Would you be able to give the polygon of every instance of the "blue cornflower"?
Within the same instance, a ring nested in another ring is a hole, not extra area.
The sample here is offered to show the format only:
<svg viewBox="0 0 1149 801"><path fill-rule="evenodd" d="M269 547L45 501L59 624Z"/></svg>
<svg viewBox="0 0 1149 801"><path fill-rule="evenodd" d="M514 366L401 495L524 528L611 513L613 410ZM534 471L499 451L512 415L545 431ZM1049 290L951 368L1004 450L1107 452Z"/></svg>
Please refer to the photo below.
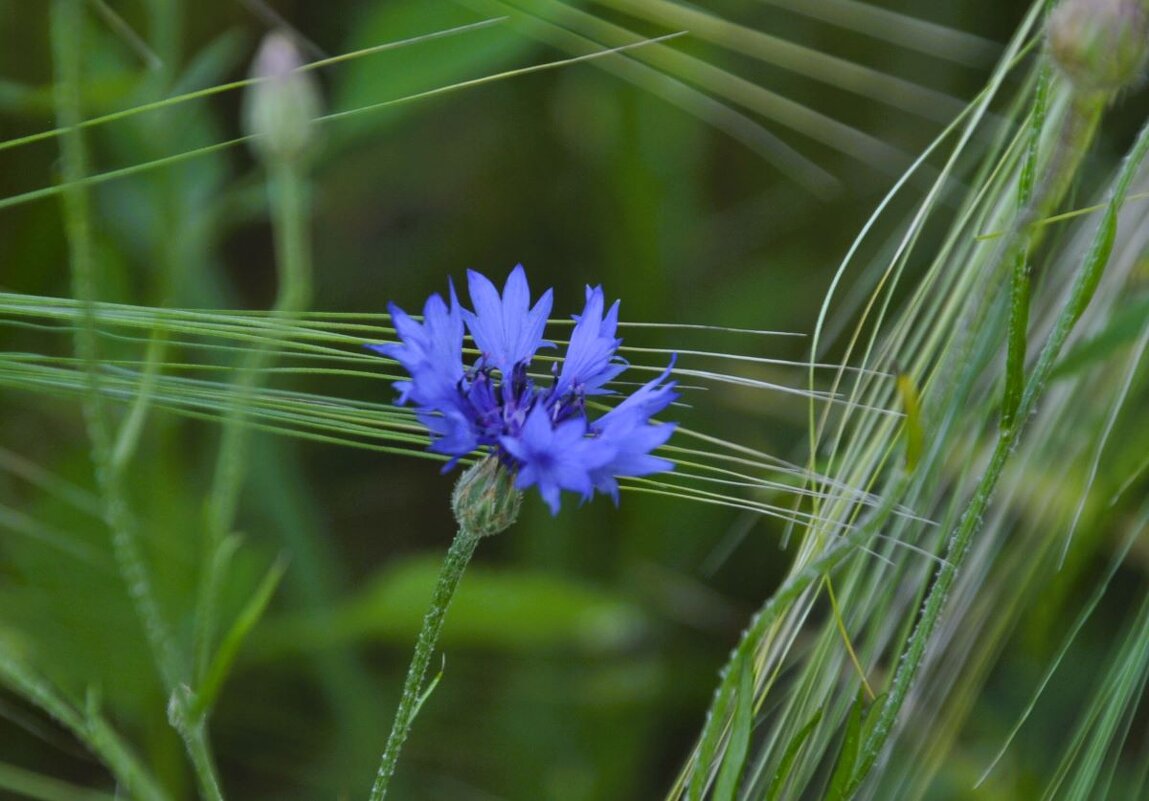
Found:
<svg viewBox="0 0 1149 801"><path fill-rule="evenodd" d="M449 303L436 293L426 302L421 323L393 304L389 306L399 343L367 346L401 363L411 379L397 382L398 404L414 404L418 418L431 434L430 450L454 457L446 468L478 448L488 448L515 477L515 486L522 491L535 485L553 513L559 510L561 490L569 491L588 499L596 490L610 495L617 502L618 476L641 476L673 469L673 462L650 454L669 439L676 425L651 423L650 419L678 397L669 374L674 364L596 420L587 416L586 397L613 394L606 386L628 366L617 354L618 301L607 309L602 287L586 288L586 306L575 322L563 361L553 367L549 386L537 386L529 371L537 350L554 345L542 337L552 305L552 291L548 289L532 307L526 274L520 264L513 269L501 293L484 275L468 270L468 287L474 311L460 307L453 284L449 286ZM462 345L465 325L481 355L469 367L464 363Z"/></svg>

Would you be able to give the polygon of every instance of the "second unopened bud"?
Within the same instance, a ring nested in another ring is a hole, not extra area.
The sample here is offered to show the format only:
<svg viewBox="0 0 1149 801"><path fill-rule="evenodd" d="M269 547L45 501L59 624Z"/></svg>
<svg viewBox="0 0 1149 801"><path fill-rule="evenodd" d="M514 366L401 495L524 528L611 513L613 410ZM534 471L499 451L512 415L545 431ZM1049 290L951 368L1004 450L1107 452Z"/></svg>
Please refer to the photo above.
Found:
<svg viewBox="0 0 1149 801"><path fill-rule="evenodd" d="M304 64L294 43L285 33L273 32L266 36L254 60L251 77L259 81L248 89L245 99L244 115L247 133L254 136L253 149L264 159L294 160L303 158L314 141L314 122L320 111L320 93L314 76L299 69Z"/></svg>

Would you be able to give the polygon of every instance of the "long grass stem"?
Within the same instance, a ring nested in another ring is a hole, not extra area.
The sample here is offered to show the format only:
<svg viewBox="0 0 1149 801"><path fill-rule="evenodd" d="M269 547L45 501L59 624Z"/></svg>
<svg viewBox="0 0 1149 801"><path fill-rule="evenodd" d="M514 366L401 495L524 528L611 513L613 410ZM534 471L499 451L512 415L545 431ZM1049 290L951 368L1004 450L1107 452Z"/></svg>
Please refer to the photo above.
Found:
<svg viewBox="0 0 1149 801"><path fill-rule="evenodd" d="M76 0L54 0L51 31L57 74L56 106L58 119L66 132L60 137L62 170L66 181L63 187L63 207L72 271L73 291L81 306L79 324L75 330L76 350L83 363L86 380L83 408L94 464L104 503L104 519L112 533L113 549L130 596L143 623L159 672L169 690L178 684L179 660L153 591L151 579L138 540L138 534L121 475L113 463L110 424L106 413L100 362L95 300L97 281L88 190L80 183L88 172L87 152L78 124L81 117L80 81L82 72L80 39L84 5Z"/></svg>
<svg viewBox="0 0 1149 801"><path fill-rule="evenodd" d="M1058 127L1050 154L1044 166L1040 180L1036 179L1040 138L1046 123L1051 68L1047 67L1041 74L1035 96L1031 125L1030 143L1019 181L1019 198L1021 209L1017 223L1004 245L1005 256L1012 264L1005 387L1001 419L1003 428L1011 428L1016 424L1018 406L1025 386L1025 364L1027 352L1031 282L1030 256L1038 247L1046 229L1041 223L1054 212L1066 194L1096 133L1104 106L1104 100L1096 95L1074 94L1070 100L1065 119Z"/></svg>
<svg viewBox="0 0 1149 801"><path fill-rule="evenodd" d="M86 150L79 124L81 120L81 32L84 21L84 6L79 0L55 0L52 5L51 33L53 54L57 73L56 107L58 120L64 132L60 138L64 183L63 202L75 294L82 306L81 324L76 330L76 349L84 363L87 387L84 397L84 412L96 473L104 504L104 518L112 534L113 552L135 609L142 622L158 671L168 692L172 694L172 723L183 739L205 799L223 801L206 741L189 726L183 711L181 687L182 663L155 594L121 469L123 465L115 458L111 427L104 404L95 305L97 278L88 190L82 183L88 172Z"/></svg>
<svg viewBox="0 0 1149 801"><path fill-rule="evenodd" d="M962 567L1010 455L1013 451L1025 420L1040 397L1069 336L1094 294L1114 245L1118 214L1132 182L1149 150L1149 129L1148 125L1143 128L1117 179L1104 216L1068 297L1043 348L1018 406L1017 425L1002 430L986 469L950 538L945 557L926 596L919 621L909 638L879 717L864 745L862 760L850 784L851 792L860 786L877 760L923 663L927 648L941 620L947 597Z"/></svg>

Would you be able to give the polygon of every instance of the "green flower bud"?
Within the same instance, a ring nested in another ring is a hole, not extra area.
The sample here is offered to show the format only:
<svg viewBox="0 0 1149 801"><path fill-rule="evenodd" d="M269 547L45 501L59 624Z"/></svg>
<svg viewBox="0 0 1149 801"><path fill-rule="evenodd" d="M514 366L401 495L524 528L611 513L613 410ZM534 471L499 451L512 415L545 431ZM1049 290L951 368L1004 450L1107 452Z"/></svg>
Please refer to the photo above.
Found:
<svg viewBox="0 0 1149 801"><path fill-rule="evenodd" d="M479 537L500 533L515 522L521 505L522 493L514 487L514 476L499 461L495 456L488 456L472 466L460 477L455 486L452 497L452 507L461 531Z"/></svg>
<svg viewBox="0 0 1149 801"><path fill-rule="evenodd" d="M314 121L320 112L320 93L314 77L309 73L300 71L303 62L293 41L284 33L272 32L265 37L253 63L251 77L259 81L247 89L244 105L244 115L247 133L256 137L252 145L258 156L266 160L276 159L289 161L303 157L314 140Z"/></svg>
<svg viewBox="0 0 1149 801"><path fill-rule="evenodd" d="M1049 17L1047 32L1050 51L1055 61L1080 92L1109 95L1133 84L1142 76L1149 53L1149 15L1143 0L1062 0Z"/></svg>

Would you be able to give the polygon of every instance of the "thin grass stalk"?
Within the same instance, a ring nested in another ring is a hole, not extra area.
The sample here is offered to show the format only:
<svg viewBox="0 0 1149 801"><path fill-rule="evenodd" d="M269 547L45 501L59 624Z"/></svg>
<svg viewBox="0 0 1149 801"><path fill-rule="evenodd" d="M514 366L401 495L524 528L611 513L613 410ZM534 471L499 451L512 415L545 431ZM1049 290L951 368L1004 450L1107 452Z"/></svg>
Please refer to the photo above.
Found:
<svg viewBox="0 0 1149 801"><path fill-rule="evenodd" d="M736 691L740 667L744 663L754 663L757 680L755 712L759 711L767 687L775 681L782 666L780 659L773 663L773 669L767 673L767 664L761 656L760 643L773 633L787 627L795 636L798 626L785 626L788 613L797 605L807 606L803 600L812 588L835 570L865 542L886 525L895 506L895 494L891 494L853 530L844 535L807 564L793 571L750 622L720 674L720 679L698 745L672 788L671 797L685 797L692 800L701 799L709 782L717 772L716 765L706 764L705 753L716 749L729 723L725 714Z"/></svg>
<svg viewBox="0 0 1149 801"><path fill-rule="evenodd" d="M793 735L795 727L804 727L811 718L810 714L794 713L804 703L801 698L806 698L820 710L826 707L815 698L826 698L828 686L824 680L825 676L838 676L838 669L824 664L824 669L820 671L812 669L804 674L810 682L806 688L799 693L787 693L787 711L781 714L784 725L790 729ZM852 481L873 482L881 475L890 473L888 467L884 468L893 454L898 441L893 430L886 426L887 431L885 435L880 432L871 432L868 438L885 444L876 449L872 449L866 454L862 465L855 464L851 470ZM958 120L968 126L976 124L985 111L985 104L1000 84L1003 76L1019 53L1031 46L1022 44L1024 32L1019 35L1012 47L1013 55L1007 54L1007 58L991 83L991 87L972 105L964 120ZM823 754L830 745L828 741L829 733L836 730L832 721L839 720L846 708L837 709L842 705L828 699L825 704L832 704L824 719L825 723L812 735L820 741L808 749L811 754ZM843 514L848 521L858 514L859 509L843 499L828 502L823 509L818 510L818 518L830 524L837 520L841 525ZM827 537L823 539L816 537L809 537L798 559L798 565L807 564L812 558L816 559L820 548L827 548L831 542L837 547L836 537ZM895 260L895 266L900 273L899 265L904 264L910 248L924 219L924 210L915 219L910 233L900 247L899 254ZM779 641L771 641L768 636L762 641L760 650L764 660L767 653L785 653L789 646ZM884 388L874 387L887 396L884 402L879 395L872 395L867 398L864 408L878 407L889 402L889 394L892 390L891 385ZM900 499L907 486L917 485L919 478L914 476L914 481L909 483L893 481L887 489ZM802 608L793 610L789 613L792 618L801 618L808 614L810 599L803 599ZM955 314L957 305L955 295L961 293L941 293L950 308L950 315ZM801 788L803 780L800 776L811 769L811 761L818 758L813 755L799 771L799 777L792 786ZM885 316L889 300L873 304L879 319ZM778 739L774 740L775 745L766 744L765 749L777 751L777 742L785 748L786 738L780 735ZM971 127L966 127L958 147L959 152L971 136ZM706 724L708 732L714 725L720 725L721 715L712 715ZM866 348L863 364L868 363L872 357L873 341ZM953 157L934 191L936 196L940 183L953 167ZM858 388L849 397L848 403L857 403ZM824 649L819 659L824 661L830 652ZM926 368L915 365L912 371L918 373ZM959 274L963 280L968 281L973 279L967 274ZM908 505L913 505L913 498L905 500ZM1031 14L1028 24L1032 24L1035 15ZM817 429L812 418L811 423L812 431ZM828 644L823 641L821 648L829 648ZM950 130L956 130L959 123L955 123ZM871 417L867 424L875 423L875 419ZM851 605L843 601L842 607ZM817 330L822 331L821 321ZM858 568L846 568L852 572ZM897 272L892 277L896 282ZM873 385L873 381L865 384ZM812 450L817 446L812 444ZM836 586L839 579L835 579Z"/></svg>
<svg viewBox="0 0 1149 801"><path fill-rule="evenodd" d="M1142 520L1133 528L1132 532L1117 549L1101 581L1097 582L1089 598L1082 606L1075 621L1068 629L1061 645L1045 670L1030 700L1026 705L995 756L978 779L975 789L983 785L1001 760L1023 726L1036 708L1041 696L1085 626L1090 620L1137 539L1143 533L1149 516L1142 515ZM1026 555L1027 571L1036 572L1038 562ZM1009 623L999 616L1003 627ZM1022 581L1017 584L1028 584L1030 581ZM1002 636L1002 631L995 638Z"/></svg>
<svg viewBox="0 0 1149 801"><path fill-rule="evenodd" d="M1063 388L1047 393L1035 419L1003 479L983 529L952 592L945 625L938 632L925 660L929 678L920 681L905 726L928 728L929 738L905 738L899 742L898 760L887 762L879 777L866 788L865 798L925 798L934 775L947 763L952 746L1007 638L1017 625L1020 610L1033 603L1050 604L1046 593L1055 578L1064 587L1072 578L1056 566L1057 539L1050 534L1065 524L1066 498L1079 490L1079 478L1073 469L1086 449L1077 433L1088 425L1092 400L1105 390L1094 380L1080 380L1070 393ZM1088 312L1091 321L1103 320L1113 302L1113 289L1128 272L1129 254L1115 254L1106 276L1109 291ZM1135 525L1111 561L1108 573L1097 585L1086 610L1098 603L1144 522ZM1088 616L1087 610L1075 625L1058 656L1052 660L1055 668ZM1053 667L1042 681L1022 720L1033 710ZM1033 510L1024 526L1017 526L1018 510L1027 506ZM1065 475L1051 476L1042 473L1051 464L1062 463ZM1098 536L1088 548L1105 549L1105 538ZM1124 372L1119 363L1108 370L1116 378ZM1082 550L1078 563L1091 557Z"/></svg>
<svg viewBox="0 0 1149 801"><path fill-rule="evenodd" d="M1085 706L1079 726L1061 756L1058 769L1041 797L1043 801L1061 798L1083 801L1098 797L1110 797L1108 786L1112 778L1112 764L1104 765L1106 754L1115 739L1118 751L1128 735L1136 705L1133 701L1142 696L1149 674L1149 655L1144 646L1149 633L1149 595L1142 599L1135 619L1131 621L1123 641L1110 661L1111 668L1102 678L1089 703ZM1068 789L1061 790L1068 779Z"/></svg>
<svg viewBox="0 0 1149 801"><path fill-rule="evenodd" d="M194 100L207 98L218 94L254 86L269 81L266 77L255 76L212 86L151 102L139 104L123 110L77 121L74 127L89 128L132 117L137 115L170 107ZM447 37L488 27L506 21L505 16L466 24L397 41L380 44L307 63L298 68L300 72L313 70L419 43ZM0 141L0 151L57 137L66 133L71 128L62 126L53 129L6 140Z"/></svg>
<svg viewBox="0 0 1149 801"><path fill-rule="evenodd" d="M711 64L704 60L670 48L654 47L635 54L635 58L666 74L689 75L691 83L735 105L773 120L811 139L891 174L900 172L910 160L905 152L870 134ZM632 41L634 33L575 8L569 4L548 0L543 6L551 16L538 18L565 28L582 31L583 35L608 42ZM530 10L522 8L522 3L497 0L500 7L535 15L539 4L532 3ZM828 188L823 180L819 180L821 192ZM794 163L793 157L787 154L787 161Z"/></svg>
<svg viewBox="0 0 1149 801"><path fill-rule="evenodd" d="M941 619L947 597L969 551L972 540L980 528L987 507L1022 429L1019 425L1002 430L987 467L949 542L944 563L939 569L923 605L920 619L898 664L898 669L874 727L864 746L865 760L849 785L855 791L866 778L889 737L902 706L922 664L926 649ZM1018 421L1025 421L1042 393L1066 340L1091 299L1103 273L1114 243L1118 213L1125 199L1129 187L1149 149L1149 128L1143 127L1119 174L1103 218L1066 301L1042 350L1018 407Z"/></svg>
<svg viewBox="0 0 1149 801"><path fill-rule="evenodd" d="M1001 222L1017 216L1017 202L995 202L1009 184L1008 176L1013 175L1020 148L1011 147L999 165L981 172L990 179L987 183L979 178L976 184L979 188L974 201L963 214L962 226L952 230L943 247L946 254L935 258L926 280L946 286L921 287L910 305L914 312L896 322L894 336L881 348L875 350L873 342L866 347L862 364L882 364L894 354L907 373L925 382L924 388L929 394L946 396L950 389L961 389L968 401L980 378L981 366L990 364L1000 341L995 335L993 343L986 342L986 336L965 337L953 335L955 330L1005 332L1001 304L980 303L974 311L976 322L960 317L966 300L972 296L993 297L1001 277L989 276L994 285L986 286L984 273L970 269L946 269L950 264L966 264L977 239L973 235L980 231L1000 229ZM842 440L846 430L840 427L837 443L847 442L849 452L840 457L838 444L832 447L833 459L843 465L850 465L850 477L844 482L864 489L882 475L890 475L890 459L897 444L896 432L883 425L871 414L863 415L865 431L856 436L851 427L849 439ZM837 729L834 721L842 719L835 710L839 705L824 690L815 688L815 675L837 674L837 667L826 662L824 656L815 656L816 669L804 660L803 681L810 680L800 692L786 693L786 711L778 713L782 726L793 735L812 718L803 712L800 695L817 705L822 697L831 705L818 731L801 735L810 739L820 738L822 742L804 749L814 755L790 772L809 775L818 754L825 754L833 744L828 738ZM904 642L910 633L907 625L914 620L907 607L888 615L873 607L873 602L862 592L862 607L857 609L857 619L881 626L881 633L866 639L866 649L870 656L861 658L864 664L876 664L886 650L879 644L891 641ZM909 485L912 494L902 501L909 508L920 508L920 503L936 496L938 481L953 481L933 470L919 470ZM867 410L892 402L892 388L864 378L846 398L847 404L864 397ZM816 518L829 522L852 518L859 510L832 499L829 494L815 493L822 507ZM920 212L894 261L892 280L881 291L889 296L916 237L925 212ZM1019 44L1019 37L990 86L998 86L1004 73L1022 53L1032 49L1039 39L1031 39L1028 44ZM932 431L926 463L938 466L948 438L939 431ZM949 339L957 343L958 351L945 359L945 365L958 366L958 370L939 370L937 362L941 348L950 346L943 340L947 330ZM956 399L953 405L946 403L943 429L954 430L962 402ZM894 524L890 540L924 536L900 521ZM767 734L771 741L763 745L763 750L775 753L788 749L786 736ZM916 574L905 577L904 587L928 587L927 574L923 572L919 581ZM835 575L834 587L843 589L840 607L853 609L854 604L844 599L847 582ZM888 296L885 301L878 299L872 305L880 324L889 304ZM717 712L720 705L717 700L706 729L721 725L724 716ZM1041 6L1035 6L1018 36L1023 37L1035 21ZM883 622L891 618L907 628L900 636L892 637L892 626ZM787 648L781 642L763 643L763 654ZM944 322L936 324L915 324L913 320L929 320L939 314ZM859 439L885 444L860 448ZM857 560L848 575L855 575L865 560ZM988 90L971 107L971 111L979 106L992 91ZM713 767L712 754L702 758L701 764ZM789 785L801 789L803 780L800 776ZM900 578L887 576L888 581L904 585ZM875 570L864 571L872 583ZM977 257L983 266L988 260L982 255ZM815 439L811 447L812 452L819 440ZM811 431L825 427L815 427L812 420ZM969 359L960 355L968 350ZM684 773L692 772L689 766Z"/></svg>
<svg viewBox="0 0 1149 801"><path fill-rule="evenodd" d="M1097 132L1105 105L1105 97L1072 91L1065 118L1056 130L1051 152L1043 169L1040 180L1035 179L1039 143L1046 116L1051 67L1046 65L1040 76L1034 102L1031 141L1019 184L1019 191L1022 208L1015 225L1007 236L1003 247L1005 258L1013 264L1010 291L1010 312L1002 419L1002 426L1009 427L1015 425L1017 409L1023 392L1028 339L1031 269L1029 258L1038 248L1047 229L1039 223L1052 213L1065 196Z"/></svg>
<svg viewBox="0 0 1149 801"><path fill-rule="evenodd" d="M913 336L908 337L909 348L906 342L898 343L898 339L907 340L906 334L912 334L916 327L904 317L894 328L902 332L882 350L888 353L897 353L897 360L910 359L909 366L902 368L912 375L942 377L947 385L969 388L977 373L973 366L986 364L985 354L973 354L971 358L964 358L958 353L946 359L947 363L959 367L959 371L933 372L938 369L934 361L938 356L938 345L917 345L919 356L909 355L914 353ZM883 466L892 454L892 448L896 442L895 432L885 426L885 431L874 429L872 418L864 422L869 432L850 431L848 451L841 459L841 464L850 465L851 482L866 481L866 476L877 477L890 472L891 465ZM868 639L867 650L871 655L864 661L869 664L876 663L883 651L881 644L889 641L893 633L891 624L903 625L900 621L907 620L903 601L899 601L899 609L890 612L874 606L873 596L862 593L859 604L853 600L841 602L843 607L857 607L857 618L872 627L880 627ZM945 269L946 264L938 258L928 275L939 275L945 280L956 277L963 285L945 289L925 290L927 298L930 294L945 300L941 320L953 320L961 304L960 300L969 297L975 289L980 291L985 278L971 269L955 271ZM933 468L919 468L910 485L913 494L903 500L908 506L917 507L924 496L928 496L930 485L938 482ZM931 453L922 462L928 465L937 465L939 449L947 438L937 430L931 433ZM924 583L915 576L919 571L915 569L914 574L901 577L887 575L886 579L891 585L917 587ZM915 532L911 527L896 524L890 537L899 539L923 536L923 532ZM829 520L837 520L843 514L856 514L856 510L829 508L820 515ZM939 330L953 330L949 323L935 321L923 327L941 336ZM824 728L824 748L831 748L834 744L825 738L836 730L832 726ZM791 728L806 718L786 714L785 719ZM980 323L968 325L974 331L997 330L996 322L984 329ZM818 671L807 665L802 675L814 681ZM865 395L868 405L879 405L883 401L872 395ZM872 343L866 347L863 364L870 363ZM947 407L955 410L961 408L961 401L954 399L952 406L947 400ZM966 260L958 255L945 261L965 264ZM878 320L885 316L884 307L888 302L879 304ZM912 311L911 315L921 319L930 319L928 314L923 318L921 311ZM862 570L865 564L859 559L851 570ZM884 444L862 448L859 441ZM816 697L829 699L828 690L832 689L828 684L826 690ZM959 241L960 231L950 236L950 243ZM833 667L825 667L821 673L837 673ZM840 427L837 439L841 442L845 429ZM948 387L939 393L945 397L950 391ZM938 395L938 389L934 386L929 394ZM808 763L803 770L810 771L814 767ZM878 359L889 359L889 355L878 355ZM967 348L959 339L958 344L961 349ZM919 304L913 303L911 309L918 309ZM978 350L985 351L984 345L978 345ZM883 291L892 292L892 285ZM839 453L836 444L832 452ZM865 570L872 576L875 570ZM927 379L926 388L933 382ZM988 294L993 295L992 289L987 289ZM963 378L956 378L962 374L968 374ZM849 397L858 395L856 390ZM830 719L841 719L836 716Z"/></svg>
<svg viewBox="0 0 1149 801"><path fill-rule="evenodd" d="M991 64L1001 48L998 43L958 29L921 19L912 15L854 0L756 0L760 4L781 8L911 50L973 66L983 66Z"/></svg>
<svg viewBox="0 0 1149 801"><path fill-rule="evenodd" d="M963 104L954 97L919 85L913 82L831 54L822 49L803 45L726 20L710 12L665 0L598 0L602 4L649 21L689 30L698 38L834 87L932 120L947 121L961 110Z"/></svg>
<svg viewBox="0 0 1149 801"><path fill-rule="evenodd" d="M629 43L621 46L505 71L430 89L395 99L368 104L358 108L329 113L315 119L316 123L326 123L382 110L405 103L434 98L498 81L569 66L664 42L684 35L684 31ZM226 150L240 145L254 143L258 138L252 134L246 134L235 138L176 154L121 168L98 173L86 174L77 180L78 185L86 187L168 166ZM0 199L0 209L57 195L63 191L63 186L49 186ZM842 125L829 118L824 118L829 124ZM881 144L879 140L874 140L873 145Z"/></svg>
<svg viewBox="0 0 1149 801"><path fill-rule="evenodd" d="M662 58L667 69L658 69L644 62L661 58L648 52L644 58L609 59L599 63L600 68L625 80L657 97L661 97L725 133L761 155L788 177L820 198L829 199L841 193L842 184L835 176L788 144L755 119L682 80L674 77L674 73L685 75L697 72L690 63L698 61L668 49ZM464 0L471 7L514 13L522 30L542 42L570 51L586 49L598 42L623 42L632 40L637 35L595 15L575 9L564 3L549 5L550 17L541 16L541 4L535 3L528 9L498 0ZM677 70L668 69L676 64Z"/></svg>

